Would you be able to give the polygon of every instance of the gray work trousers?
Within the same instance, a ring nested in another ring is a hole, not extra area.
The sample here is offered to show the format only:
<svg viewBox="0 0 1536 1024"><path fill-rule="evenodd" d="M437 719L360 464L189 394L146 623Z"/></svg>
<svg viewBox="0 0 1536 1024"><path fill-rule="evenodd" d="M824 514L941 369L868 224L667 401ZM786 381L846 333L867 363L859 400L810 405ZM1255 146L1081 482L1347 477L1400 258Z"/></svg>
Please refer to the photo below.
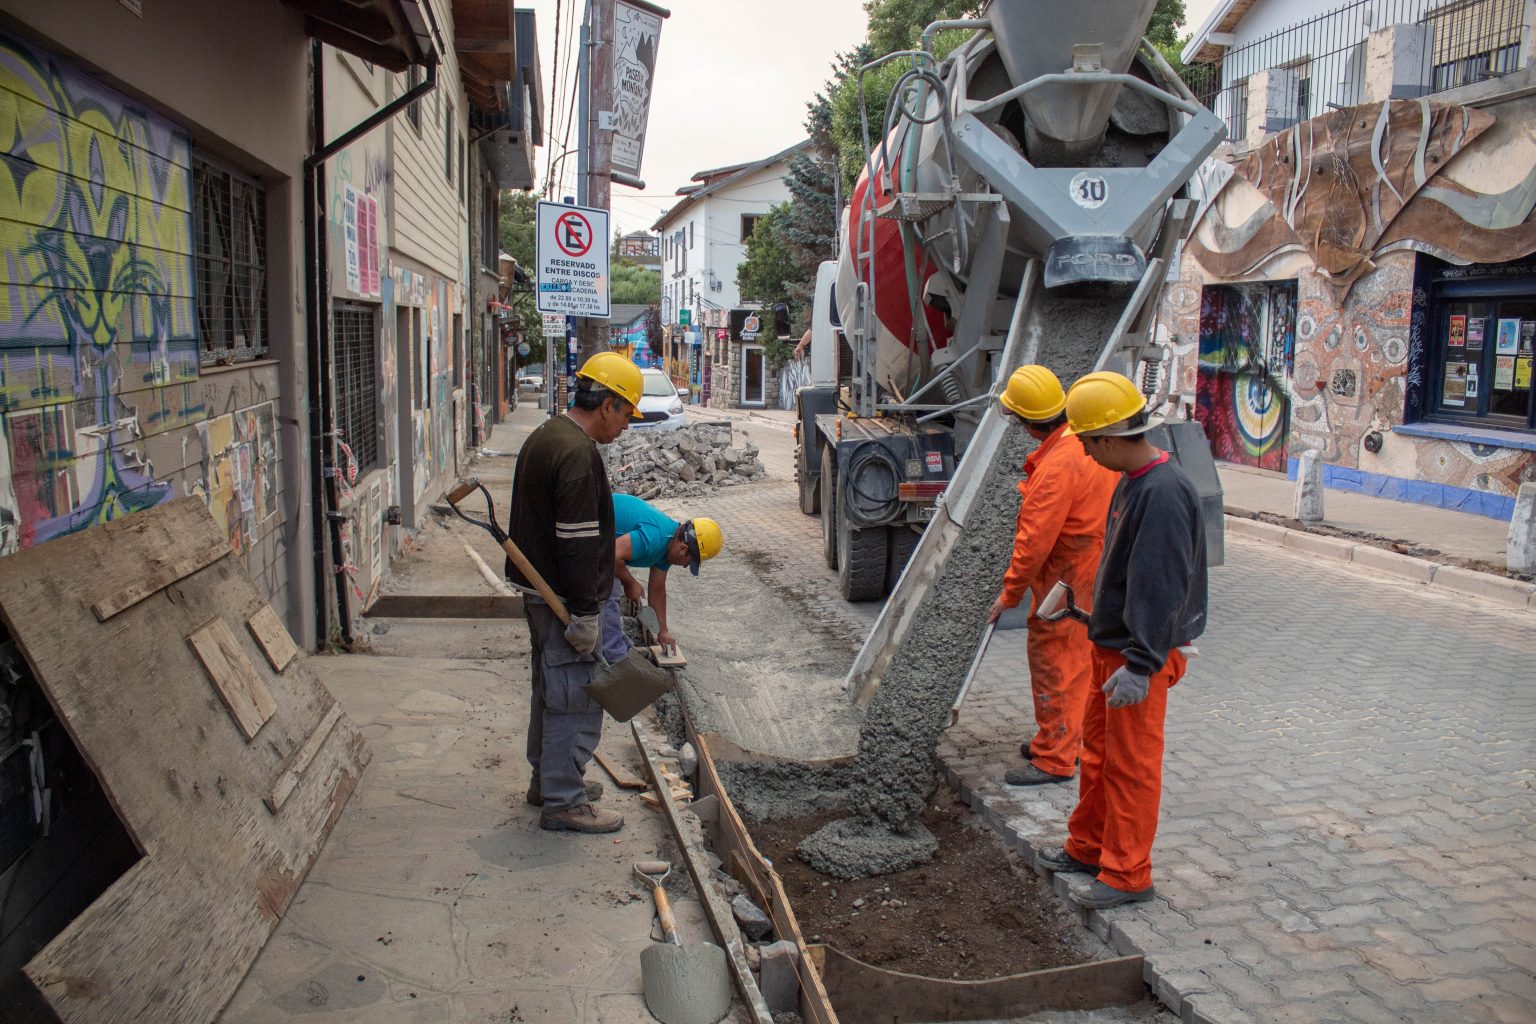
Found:
<svg viewBox="0 0 1536 1024"><path fill-rule="evenodd" d="M527 598L524 605L532 644L532 690L526 756L539 782L544 807L549 810L564 810L587 803L583 773L599 743L604 711L584 693L583 687L595 678L601 667L595 660L584 660L565 639L564 626L547 605L534 598Z"/></svg>

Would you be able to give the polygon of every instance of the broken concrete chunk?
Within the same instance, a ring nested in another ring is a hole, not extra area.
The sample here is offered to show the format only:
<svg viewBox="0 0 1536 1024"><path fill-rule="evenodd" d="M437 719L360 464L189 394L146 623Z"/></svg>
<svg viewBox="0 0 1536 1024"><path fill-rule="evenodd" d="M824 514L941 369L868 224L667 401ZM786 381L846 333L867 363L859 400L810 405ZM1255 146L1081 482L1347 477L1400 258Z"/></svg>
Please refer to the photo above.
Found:
<svg viewBox="0 0 1536 1024"><path fill-rule="evenodd" d="M733 915L749 941L757 942L772 933L773 924L768 915L751 900L745 894L735 896L731 903Z"/></svg>
<svg viewBox="0 0 1536 1024"><path fill-rule="evenodd" d="M798 950L791 940L782 940L760 948L759 987L769 1011L776 1013L795 1011L798 1004L799 985L798 980Z"/></svg>

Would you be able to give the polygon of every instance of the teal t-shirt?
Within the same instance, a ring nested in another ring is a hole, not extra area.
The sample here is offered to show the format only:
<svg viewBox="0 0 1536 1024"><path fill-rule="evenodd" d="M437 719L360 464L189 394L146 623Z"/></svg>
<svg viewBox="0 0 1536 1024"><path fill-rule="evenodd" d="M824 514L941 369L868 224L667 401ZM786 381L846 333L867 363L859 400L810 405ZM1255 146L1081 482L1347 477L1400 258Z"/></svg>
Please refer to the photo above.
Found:
<svg viewBox="0 0 1536 1024"><path fill-rule="evenodd" d="M632 553L627 565L631 568L640 568L668 570L667 550L680 525L643 500L628 494L613 494L615 533L616 537L627 533L631 535Z"/></svg>

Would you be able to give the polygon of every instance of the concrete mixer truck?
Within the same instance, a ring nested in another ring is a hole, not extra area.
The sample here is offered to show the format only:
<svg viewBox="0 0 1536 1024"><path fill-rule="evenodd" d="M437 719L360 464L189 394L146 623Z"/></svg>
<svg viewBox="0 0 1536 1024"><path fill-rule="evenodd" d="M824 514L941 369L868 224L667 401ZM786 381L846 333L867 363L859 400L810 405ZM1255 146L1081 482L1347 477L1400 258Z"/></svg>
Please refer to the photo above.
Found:
<svg viewBox="0 0 1536 1024"><path fill-rule="evenodd" d="M847 600L869 600L893 591L908 562L942 559L946 546L931 534L963 528L969 505L1007 430L991 398L1016 366L1041 361L1068 383L1092 369L1115 369L1142 381L1155 402L1167 396L1151 333L1168 266L1196 211L1184 185L1224 136L1223 122L1199 103L1143 36L1156 0L990 0L980 18L937 22L924 31L919 48L880 57L858 72L861 98L868 73L893 62L904 68L879 126L864 120L866 160L841 226L841 257L820 267L813 311L812 382L797 398L797 471L802 512L821 515L824 553ZM1208 447L1195 422L1164 427L1162 441L1192 474L1206 502L1213 560L1220 561L1220 493ZM942 59L935 56L934 37L954 29L970 35Z"/></svg>

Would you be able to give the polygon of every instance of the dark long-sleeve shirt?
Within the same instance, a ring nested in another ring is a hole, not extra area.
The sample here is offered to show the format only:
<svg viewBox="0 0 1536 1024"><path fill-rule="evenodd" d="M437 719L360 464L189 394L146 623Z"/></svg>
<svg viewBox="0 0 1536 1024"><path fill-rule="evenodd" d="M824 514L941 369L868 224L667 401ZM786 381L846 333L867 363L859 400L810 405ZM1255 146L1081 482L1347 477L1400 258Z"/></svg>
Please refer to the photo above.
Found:
<svg viewBox="0 0 1536 1024"><path fill-rule="evenodd" d="M615 534L612 496L606 470L596 445L569 416L555 416L534 430L522 446L515 466L507 535L567 605L572 615L596 615L612 589ZM505 574L515 585L533 587L508 559Z"/></svg>
<svg viewBox="0 0 1536 1024"><path fill-rule="evenodd" d="M1205 627L1207 607L1207 566L1203 524L1196 490L1184 472L1166 456L1133 474L1125 474L1114 493L1107 522L1104 549L1095 586L1094 605L1089 624L1089 638L1097 645L1122 652L1131 670L1151 676L1161 668L1173 648L1196 639Z"/></svg>

